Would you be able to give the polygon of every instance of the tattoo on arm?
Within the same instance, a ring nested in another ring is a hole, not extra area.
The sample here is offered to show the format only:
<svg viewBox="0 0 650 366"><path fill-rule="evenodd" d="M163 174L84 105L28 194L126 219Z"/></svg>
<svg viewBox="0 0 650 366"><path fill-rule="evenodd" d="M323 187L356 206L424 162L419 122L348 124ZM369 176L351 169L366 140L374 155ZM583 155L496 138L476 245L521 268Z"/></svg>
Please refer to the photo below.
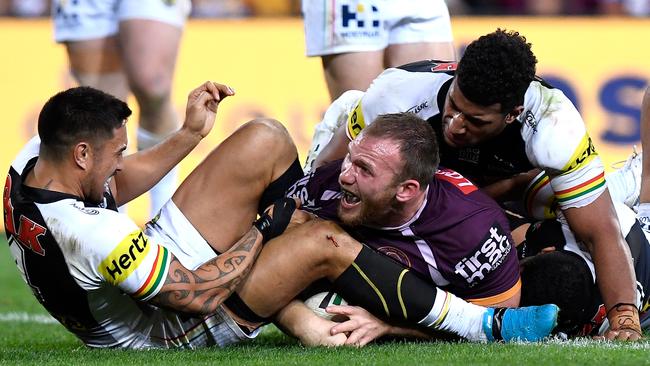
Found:
<svg viewBox="0 0 650 366"><path fill-rule="evenodd" d="M170 266L166 280L161 290L151 301L156 305L181 311L191 313L212 314L224 300L228 298L237 286L248 274L254 262L262 247L260 234L255 228L251 228L231 249L207 262L202 265L194 271L185 268L176 257L172 255Z"/></svg>

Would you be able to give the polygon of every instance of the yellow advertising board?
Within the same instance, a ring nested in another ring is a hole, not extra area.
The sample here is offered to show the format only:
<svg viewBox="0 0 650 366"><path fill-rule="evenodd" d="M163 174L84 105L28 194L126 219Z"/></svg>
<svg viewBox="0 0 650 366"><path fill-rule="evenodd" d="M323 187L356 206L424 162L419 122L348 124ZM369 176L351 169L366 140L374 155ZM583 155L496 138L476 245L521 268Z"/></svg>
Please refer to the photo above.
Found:
<svg viewBox="0 0 650 366"><path fill-rule="evenodd" d="M236 95L221 104L214 131L181 165L181 176L185 176L215 146L242 123L256 116L274 117L285 124L296 141L303 159L308 148L313 129L329 102L319 58L305 58L302 22L298 19L251 20L193 20L188 25L182 42L175 79L173 99L180 116L184 116L184 105L187 93L194 87L208 79L228 84L236 90ZM460 52L472 40L499 27L518 30L528 38L539 61L538 74L565 91L582 112L595 145L607 165L626 158L633 144L640 144L639 116L641 99L650 76L650 51L645 45L650 37L650 20L621 18L508 18L456 18L452 20L455 38ZM22 20L0 19L0 44L3 50L0 60L0 106L3 122L0 126L0 170L5 171L24 142L35 133L38 113L45 100L57 91L75 85L69 74L65 49L54 43L49 20ZM141 224L147 219L147 199L142 197L129 206L129 214ZM132 99L130 104L136 112L130 123L130 141L134 141L137 113L136 102Z"/></svg>

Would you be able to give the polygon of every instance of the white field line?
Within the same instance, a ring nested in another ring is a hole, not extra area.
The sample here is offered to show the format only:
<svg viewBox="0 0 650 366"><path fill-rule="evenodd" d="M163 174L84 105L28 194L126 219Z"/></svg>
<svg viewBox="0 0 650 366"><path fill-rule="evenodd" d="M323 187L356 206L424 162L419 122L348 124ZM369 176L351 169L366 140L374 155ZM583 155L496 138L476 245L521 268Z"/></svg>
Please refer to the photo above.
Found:
<svg viewBox="0 0 650 366"><path fill-rule="evenodd" d="M50 324L54 324L59 322L49 315L35 314L31 314L23 312L7 312L5 313L0 313L0 322L18 322L27 323Z"/></svg>

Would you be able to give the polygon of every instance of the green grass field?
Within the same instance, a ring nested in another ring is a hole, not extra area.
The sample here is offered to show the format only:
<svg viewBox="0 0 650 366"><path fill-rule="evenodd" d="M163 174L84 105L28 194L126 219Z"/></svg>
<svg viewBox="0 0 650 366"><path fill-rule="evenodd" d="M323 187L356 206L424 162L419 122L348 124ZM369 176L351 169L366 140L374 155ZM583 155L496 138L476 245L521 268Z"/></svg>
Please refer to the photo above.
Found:
<svg viewBox="0 0 650 366"><path fill-rule="evenodd" d="M579 341L563 342L554 340L539 344L512 344L424 343L390 343L369 346L361 349L345 348L332 349L320 348L306 349L273 327L268 327L255 341L225 349L139 351L91 350L86 348L60 325L53 322L32 296L22 281L10 255L3 234L0 246L0 364L58 364L62 365L79 364L90 365L163 364L224 364L228 365L307 364L337 365L428 364L455 365L635 365L650 364L650 341L635 343Z"/></svg>

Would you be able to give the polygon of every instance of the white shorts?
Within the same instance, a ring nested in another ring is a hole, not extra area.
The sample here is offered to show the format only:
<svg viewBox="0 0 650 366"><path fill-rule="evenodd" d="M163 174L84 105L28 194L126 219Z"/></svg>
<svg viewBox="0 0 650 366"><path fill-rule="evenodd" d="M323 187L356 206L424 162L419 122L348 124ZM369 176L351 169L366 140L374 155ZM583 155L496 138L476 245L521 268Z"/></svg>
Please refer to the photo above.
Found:
<svg viewBox="0 0 650 366"><path fill-rule="evenodd" d="M442 0L302 0L307 56L313 56L343 53L381 50L392 44L428 42L449 42L453 40L449 13L446 3Z"/></svg>
<svg viewBox="0 0 650 366"><path fill-rule="evenodd" d="M191 9L191 0L53 0L52 12L54 23L54 34L56 42L75 41L80 41L107 37L117 33L121 21L131 19L142 19L153 20L165 23L181 28L183 27Z"/></svg>
<svg viewBox="0 0 650 366"><path fill-rule="evenodd" d="M177 207L171 199L165 203L156 217L145 225L145 234L150 237L155 238L156 242L170 250L179 260L183 266L191 270L195 270L201 265L217 256L216 252L194 227Z"/></svg>

